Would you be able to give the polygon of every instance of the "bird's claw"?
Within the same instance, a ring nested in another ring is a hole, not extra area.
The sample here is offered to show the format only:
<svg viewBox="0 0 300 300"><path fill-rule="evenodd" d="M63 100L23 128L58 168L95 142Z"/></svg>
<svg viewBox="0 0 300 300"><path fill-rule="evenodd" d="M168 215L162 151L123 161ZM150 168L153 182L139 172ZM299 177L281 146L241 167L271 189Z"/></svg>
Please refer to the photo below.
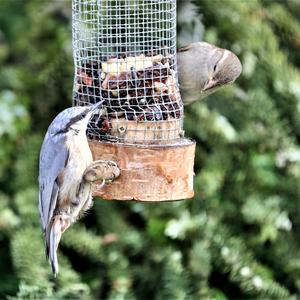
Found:
<svg viewBox="0 0 300 300"><path fill-rule="evenodd" d="M91 163L91 164L86 170L83 175L85 180L88 182L92 183L96 181L101 180L102 182L100 186L100 188L104 186L105 183L111 182L115 179L120 175L120 171L117 165L114 161L109 161L99 160Z"/></svg>
<svg viewBox="0 0 300 300"><path fill-rule="evenodd" d="M106 181L103 177L101 184L99 185L98 186L99 190L100 189L105 185Z"/></svg>

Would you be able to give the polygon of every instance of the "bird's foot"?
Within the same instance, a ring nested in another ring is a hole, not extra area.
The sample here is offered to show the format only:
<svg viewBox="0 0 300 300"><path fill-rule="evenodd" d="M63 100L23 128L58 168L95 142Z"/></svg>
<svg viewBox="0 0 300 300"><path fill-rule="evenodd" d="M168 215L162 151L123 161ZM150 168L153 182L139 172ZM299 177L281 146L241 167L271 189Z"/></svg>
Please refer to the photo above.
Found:
<svg viewBox="0 0 300 300"><path fill-rule="evenodd" d="M107 161L99 160L91 163L90 165L85 171L83 176L84 180L90 183L94 183L96 181L102 181L102 185L103 185L108 182L112 182L115 179L120 176L120 170L115 162L111 161Z"/></svg>

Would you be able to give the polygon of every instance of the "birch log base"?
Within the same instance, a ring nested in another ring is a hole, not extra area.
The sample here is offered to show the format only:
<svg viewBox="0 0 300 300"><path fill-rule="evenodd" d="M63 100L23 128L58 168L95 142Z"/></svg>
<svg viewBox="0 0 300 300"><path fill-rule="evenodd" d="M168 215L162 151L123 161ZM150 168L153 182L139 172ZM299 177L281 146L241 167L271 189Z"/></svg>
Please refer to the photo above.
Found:
<svg viewBox="0 0 300 300"><path fill-rule="evenodd" d="M111 183L107 184L103 187L98 189L96 184L93 196L98 196L106 200L132 200L149 202L170 201L192 198L194 195L193 187L195 146L195 142L188 139L182 138L180 142L174 145L151 146L149 145L142 146L136 145L126 145L114 143L109 143L97 141L89 141L94 160L108 160L116 162L120 170L120 176Z"/></svg>

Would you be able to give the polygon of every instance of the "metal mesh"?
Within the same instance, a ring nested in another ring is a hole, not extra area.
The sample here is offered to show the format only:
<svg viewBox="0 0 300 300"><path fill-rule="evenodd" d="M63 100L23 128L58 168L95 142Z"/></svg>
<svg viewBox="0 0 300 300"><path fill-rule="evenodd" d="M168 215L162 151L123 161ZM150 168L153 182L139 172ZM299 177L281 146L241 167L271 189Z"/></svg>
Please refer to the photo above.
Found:
<svg viewBox="0 0 300 300"><path fill-rule="evenodd" d="M183 107L178 88L176 62L176 0L120 0L116 1L108 0L73 0L73 44L75 71L73 94L73 105L88 105L103 100L104 108L101 115L95 115L88 126L88 138L93 139L131 144L160 144L164 141L171 144L183 136L182 129Z"/></svg>

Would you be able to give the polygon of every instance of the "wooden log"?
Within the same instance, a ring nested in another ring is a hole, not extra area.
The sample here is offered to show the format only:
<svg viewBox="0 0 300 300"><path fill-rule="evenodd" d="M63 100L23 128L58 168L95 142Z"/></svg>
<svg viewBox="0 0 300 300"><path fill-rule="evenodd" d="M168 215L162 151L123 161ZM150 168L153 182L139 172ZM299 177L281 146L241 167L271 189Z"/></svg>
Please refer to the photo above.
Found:
<svg viewBox="0 0 300 300"><path fill-rule="evenodd" d="M89 143L93 156L94 160L112 160L117 163L121 171L121 175L113 183L105 185L101 190L96 188L93 194L95 196L99 196L103 199L108 200L125 200L148 201L156 202L161 201L171 201L192 198L194 194L193 189L193 181L194 171L193 171L195 151L195 142L188 139L182 138L179 143L172 145L153 146L149 145L142 146L138 145L127 145L115 143L107 143L95 141L90 141Z"/></svg>

